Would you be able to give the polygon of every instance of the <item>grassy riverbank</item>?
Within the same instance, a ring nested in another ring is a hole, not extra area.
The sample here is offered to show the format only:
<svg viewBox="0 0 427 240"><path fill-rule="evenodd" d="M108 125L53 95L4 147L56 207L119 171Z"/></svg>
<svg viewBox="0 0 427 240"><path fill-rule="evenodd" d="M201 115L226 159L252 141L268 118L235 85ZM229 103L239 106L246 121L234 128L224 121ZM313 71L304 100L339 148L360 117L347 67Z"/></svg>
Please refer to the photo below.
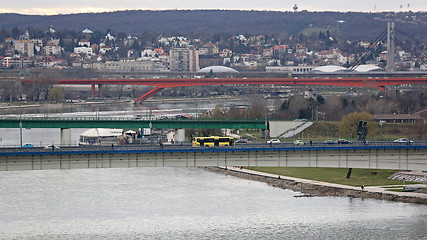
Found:
<svg viewBox="0 0 427 240"><path fill-rule="evenodd" d="M383 133L381 137L379 133L374 136L368 136L367 139L369 141L384 140L389 141L394 140L398 138L405 137L412 139L423 139L424 133L420 132L420 126L412 123L386 123L383 127ZM339 128L340 122L315 121L312 126L311 126L295 137L300 138L304 137L307 141L309 135L311 140L316 141L322 141L326 139L349 138L351 136L344 136L339 132ZM356 141L358 136L354 133L352 140Z"/></svg>
<svg viewBox="0 0 427 240"><path fill-rule="evenodd" d="M286 167L244 167L251 170L287 176L333 183L352 186L358 186L362 185L369 186L398 185L404 183L401 181L386 179L391 175L397 171L393 170L367 169L353 169L351 176L348 180L346 176L348 169L342 168L308 168Z"/></svg>

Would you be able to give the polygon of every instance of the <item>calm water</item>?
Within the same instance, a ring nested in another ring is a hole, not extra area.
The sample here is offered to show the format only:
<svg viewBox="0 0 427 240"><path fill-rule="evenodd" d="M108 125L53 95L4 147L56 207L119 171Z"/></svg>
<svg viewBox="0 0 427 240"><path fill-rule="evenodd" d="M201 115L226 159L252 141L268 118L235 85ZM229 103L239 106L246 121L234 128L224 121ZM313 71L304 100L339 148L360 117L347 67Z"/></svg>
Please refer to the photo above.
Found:
<svg viewBox="0 0 427 240"><path fill-rule="evenodd" d="M367 199L358 199L343 197L325 197L295 198L299 193L275 188L263 183L212 173L196 168L134 168L132 169L92 169L0 172L0 239L310 239L427 239L427 206Z"/></svg>

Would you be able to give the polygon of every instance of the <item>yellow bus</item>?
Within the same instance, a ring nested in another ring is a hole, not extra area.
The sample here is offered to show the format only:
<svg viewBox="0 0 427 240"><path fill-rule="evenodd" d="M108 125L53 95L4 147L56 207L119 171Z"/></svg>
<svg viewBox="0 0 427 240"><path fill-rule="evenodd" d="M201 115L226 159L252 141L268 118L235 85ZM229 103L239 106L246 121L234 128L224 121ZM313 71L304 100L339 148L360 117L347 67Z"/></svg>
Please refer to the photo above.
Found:
<svg viewBox="0 0 427 240"><path fill-rule="evenodd" d="M230 137L211 136L209 137L195 137L192 142L192 146L195 147L205 147L224 146L234 146L234 138Z"/></svg>

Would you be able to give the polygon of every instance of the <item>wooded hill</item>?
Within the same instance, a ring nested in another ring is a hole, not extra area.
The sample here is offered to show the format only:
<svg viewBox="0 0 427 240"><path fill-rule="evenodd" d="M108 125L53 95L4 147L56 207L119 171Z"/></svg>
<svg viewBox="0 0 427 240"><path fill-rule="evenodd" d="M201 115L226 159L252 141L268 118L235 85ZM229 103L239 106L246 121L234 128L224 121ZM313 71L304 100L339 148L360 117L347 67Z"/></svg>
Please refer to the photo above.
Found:
<svg viewBox="0 0 427 240"><path fill-rule="evenodd" d="M80 31L87 28L104 32L110 30L114 32L125 32L131 34L151 33L164 34L214 34L218 33L237 34L272 34L285 33L295 35L312 32L317 34L321 31L329 31L338 37L353 40L374 40L386 27L388 21L394 21L397 28L409 34L418 39L427 39L427 13L423 12L375 13L349 12L304 12L256 11L222 10L168 10L162 11L130 10L124 11L43 16L39 15L24 15L9 13L0 15L0 29L12 29L16 27L20 29L33 28L45 31L51 26L58 30L66 29Z"/></svg>

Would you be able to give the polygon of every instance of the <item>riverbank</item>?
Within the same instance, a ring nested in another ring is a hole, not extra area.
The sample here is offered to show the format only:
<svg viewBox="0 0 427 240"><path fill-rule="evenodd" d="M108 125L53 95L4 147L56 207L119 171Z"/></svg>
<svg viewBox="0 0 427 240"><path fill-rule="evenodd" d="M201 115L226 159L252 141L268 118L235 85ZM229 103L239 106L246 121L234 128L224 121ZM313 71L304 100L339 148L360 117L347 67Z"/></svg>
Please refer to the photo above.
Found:
<svg viewBox="0 0 427 240"><path fill-rule="evenodd" d="M298 178L260 172L255 171L242 168L230 167L223 168L221 167L204 167L203 169L213 172L224 174L257 181L264 182L270 185L284 189L288 189L303 193L299 197L324 196L342 196L362 198L371 198L384 200L395 201L410 203L427 204L427 194L414 192L398 192L386 190L389 189L376 186L370 186L363 189L359 187L355 187L331 183L317 181ZM410 186L414 187L427 187L425 184L418 184Z"/></svg>

